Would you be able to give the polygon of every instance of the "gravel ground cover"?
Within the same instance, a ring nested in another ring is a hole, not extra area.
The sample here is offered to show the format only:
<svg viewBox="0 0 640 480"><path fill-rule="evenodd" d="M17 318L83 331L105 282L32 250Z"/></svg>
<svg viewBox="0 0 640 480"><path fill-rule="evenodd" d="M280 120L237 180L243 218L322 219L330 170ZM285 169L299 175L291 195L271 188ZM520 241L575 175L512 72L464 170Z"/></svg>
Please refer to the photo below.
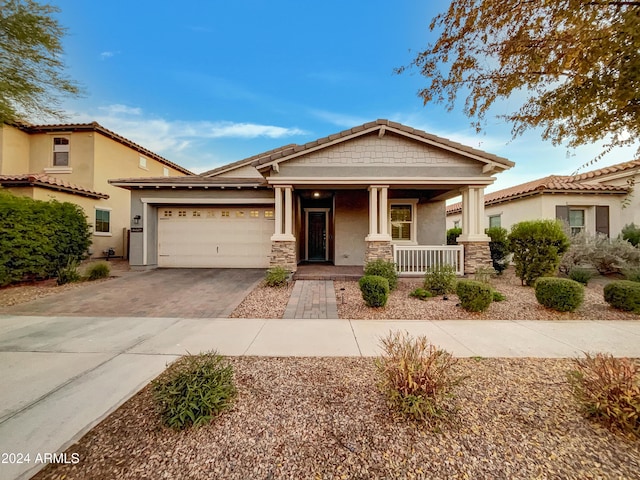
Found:
<svg viewBox="0 0 640 480"><path fill-rule="evenodd" d="M552 359L460 359L455 370L470 377L456 389L456 418L440 425L438 431L393 416L375 385L375 369L371 358L286 358L240 357L229 359L234 364L239 394L235 406L206 427L178 433L159 426L148 386L66 451L79 454L79 464L50 465L33 478L38 479L327 479L470 479L522 479L545 478L578 479L612 478L637 479L640 471L640 443L609 431L581 417L571 395L565 378L572 361Z"/></svg>
<svg viewBox="0 0 640 480"><path fill-rule="evenodd" d="M292 291L294 283L292 282L283 287L269 287L262 284L255 288L236 308L231 314L229 318L263 318L267 319L280 318L283 316Z"/></svg>

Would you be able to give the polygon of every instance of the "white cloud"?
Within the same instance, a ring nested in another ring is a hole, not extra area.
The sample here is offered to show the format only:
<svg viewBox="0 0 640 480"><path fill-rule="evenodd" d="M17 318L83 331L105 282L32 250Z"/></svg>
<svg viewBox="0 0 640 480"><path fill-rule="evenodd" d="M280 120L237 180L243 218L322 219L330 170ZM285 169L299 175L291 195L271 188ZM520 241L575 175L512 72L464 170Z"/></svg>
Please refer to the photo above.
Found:
<svg viewBox="0 0 640 480"><path fill-rule="evenodd" d="M120 53L119 51L113 52L115 51L104 51L100 53L100 56L101 60L105 60L111 58Z"/></svg>

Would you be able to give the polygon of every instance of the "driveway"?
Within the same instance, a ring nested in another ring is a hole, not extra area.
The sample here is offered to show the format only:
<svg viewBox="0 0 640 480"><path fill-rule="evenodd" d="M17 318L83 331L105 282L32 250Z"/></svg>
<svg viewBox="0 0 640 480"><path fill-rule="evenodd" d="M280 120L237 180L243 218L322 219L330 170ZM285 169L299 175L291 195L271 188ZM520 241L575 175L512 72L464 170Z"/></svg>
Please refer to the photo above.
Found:
<svg viewBox="0 0 640 480"><path fill-rule="evenodd" d="M131 272L121 277L98 283L11 307L0 308L0 314L38 316L43 315L54 316L136 317L208 318L227 317L233 310L264 276L264 269L157 269L144 272Z"/></svg>

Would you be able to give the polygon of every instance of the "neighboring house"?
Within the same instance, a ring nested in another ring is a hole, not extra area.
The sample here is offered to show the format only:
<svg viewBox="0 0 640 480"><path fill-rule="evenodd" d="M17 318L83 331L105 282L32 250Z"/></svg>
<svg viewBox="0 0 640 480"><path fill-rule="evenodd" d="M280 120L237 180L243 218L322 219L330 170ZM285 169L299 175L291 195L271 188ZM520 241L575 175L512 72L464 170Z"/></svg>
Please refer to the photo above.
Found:
<svg viewBox="0 0 640 480"><path fill-rule="evenodd" d="M94 122L86 124L0 126L0 186L15 194L41 200L55 200L74 203L83 208L92 227L91 257L103 257L110 248L114 250L115 256L127 256L127 232L133 221L130 212L130 193L107 183L110 178L125 176L135 177L162 176L167 178L187 175L191 172L128 140Z"/></svg>
<svg viewBox="0 0 640 480"><path fill-rule="evenodd" d="M584 231L591 233L599 232L612 237L618 236L625 225L631 223L640 224L640 196L634 190L633 185L640 188L640 160L635 160L572 176L561 176L553 175L485 195L485 214L483 220L483 227L500 226L509 230L512 225L521 221L540 219L560 219L567 222L572 233ZM462 225L462 204L458 203L447 206L447 229Z"/></svg>
<svg viewBox="0 0 640 480"><path fill-rule="evenodd" d="M483 189L495 181L491 175L514 166L508 160L386 120L378 120L302 145L289 145L196 175L178 178L118 179L110 183L131 190L132 214L142 216L142 228L131 234L131 265L150 267L244 267L262 268L278 264L295 271L299 262L326 262L337 265L361 265L373 258L390 258L401 248L414 253L424 246L434 246L439 251L446 249L445 200L463 194L469 227L463 234L469 272L477 258L489 263L488 238L478 227L482 218Z"/></svg>

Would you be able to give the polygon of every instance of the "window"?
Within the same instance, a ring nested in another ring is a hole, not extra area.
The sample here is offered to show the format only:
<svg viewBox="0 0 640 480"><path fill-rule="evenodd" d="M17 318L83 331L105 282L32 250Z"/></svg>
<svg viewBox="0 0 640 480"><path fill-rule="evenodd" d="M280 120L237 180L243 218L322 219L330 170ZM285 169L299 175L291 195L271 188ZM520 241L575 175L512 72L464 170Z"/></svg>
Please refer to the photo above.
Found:
<svg viewBox="0 0 640 480"><path fill-rule="evenodd" d="M501 227L501 215L493 215L489 216L489 228L497 227Z"/></svg>
<svg viewBox="0 0 640 480"><path fill-rule="evenodd" d="M167 217L171 217L172 215L172 211L170 210L165 210L164 212L164 216Z"/></svg>
<svg viewBox="0 0 640 480"><path fill-rule="evenodd" d="M228 211L222 211L221 214L222 217L228 217L230 216L230 212Z"/></svg>
<svg viewBox="0 0 640 480"><path fill-rule="evenodd" d="M179 210L178 212L178 216L181 217L186 217L187 213L186 214L186 210Z"/></svg>
<svg viewBox="0 0 640 480"><path fill-rule="evenodd" d="M110 226L110 210L96 209L95 212L95 224L94 233L101 234L107 234L111 233Z"/></svg>
<svg viewBox="0 0 640 480"><path fill-rule="evenodd" d="M583 209L571 209L569 212L569 223L571 235L574 235L580 233L584 230L585 224L585 213Z"/></svg>
<svg viewBox="0 0 640 480"><path fill-rule="evenodd" d="M453 222L455 223L454 224L453 228L460 228L460 222L461 221L457 220Z"/></svg>
<svg viewBox="0 0 640 480"><path fill-rule="evenodd" d="M69 138L63 137L54 137L53 142L53 167L69 167Z"/></svg>
<svg viewBox="0 0 640 480"><path fill-rule="evenodd" d="M253 211L250 211L250 217L254 218L258 218L259 216L259 211L255 210L251 210Z"/></svg>
<svg viewBox="0 0 640 480"><path fill-rule="evenodd" d="M169 169L167 167L163 167L163 176L168 177L170 172L169 173Z"/></svg>
<svg viewBox="0 0 640 480"><path fill-rule="evenodd" d="M199 211L194 210L193 213L193 217L199 217L201 216L201 212Z"/></svg>
<svg viewBox="0 0 640 480"><path fill-rule="evenodd" d="M414 210L415 204L406 204L392 204L390 207L391 235L393 241L415 241L414 224Z"/></svg>
<svg viewBox="0 0 640 480"><path fill-rule="evenodd" d="M245 212L243 211L237 211L236 213L236 217L239 218L244 218L245 214Z"/></svg>
<svg viewBox="0 0 640 480"><path fill-rule="evenodd" d="M147 169L147 160L145 157L141 156L139 156L139 168L146 169Z"/></svg>
<svg viewBox="0 0 640 480"><path fill-rule="evenodd" d="M274 211L270 210L268 210L264 212L265 219L266 218L274 218Z"/></svg>

